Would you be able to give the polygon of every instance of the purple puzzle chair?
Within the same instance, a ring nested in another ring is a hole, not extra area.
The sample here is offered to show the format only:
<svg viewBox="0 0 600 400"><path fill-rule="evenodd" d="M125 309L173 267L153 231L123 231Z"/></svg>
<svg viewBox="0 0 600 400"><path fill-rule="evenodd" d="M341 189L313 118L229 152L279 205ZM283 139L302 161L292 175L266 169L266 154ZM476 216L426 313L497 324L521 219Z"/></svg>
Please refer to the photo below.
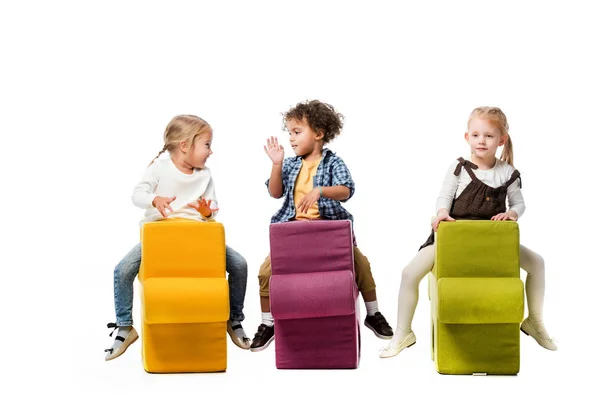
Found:
<svg viewBox="0 0 600 400"><path fill-rule="evenodd" d="M359 309L357 305L358 291L355 281L353 253L353 241L351 221L346 220L338 221L315 220L270 224L270 236L272 275L270 279L270 296L271 310L275 323L276 365L278 369L318 369L357 368L360 355Z"/></svg>

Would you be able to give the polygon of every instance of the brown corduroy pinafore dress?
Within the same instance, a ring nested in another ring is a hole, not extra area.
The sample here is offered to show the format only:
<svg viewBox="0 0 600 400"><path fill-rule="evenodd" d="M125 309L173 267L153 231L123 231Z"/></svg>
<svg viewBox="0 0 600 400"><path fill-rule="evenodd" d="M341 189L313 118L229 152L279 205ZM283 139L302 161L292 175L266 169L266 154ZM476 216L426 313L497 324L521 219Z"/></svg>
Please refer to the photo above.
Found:
<svg viewBox="0 0 600 400"><path fill-rule="evenodd" d="M521 180L519 171L515 170L508 181L502 186L495 188L490 187L478 179L472 169L478 169L477 165L462 158L458 158L459 163L454 172L454 176L459 176L462 167L465 169L471 178L471 181L459 196L454 199L449 215L455 219L484 220L488 220L497 214L506 212L506 199L508 187L517 179L519 179L519 187L521 187ZM432 231L426 242L419 249L419 250L434 243L434 232Z"/></svg>

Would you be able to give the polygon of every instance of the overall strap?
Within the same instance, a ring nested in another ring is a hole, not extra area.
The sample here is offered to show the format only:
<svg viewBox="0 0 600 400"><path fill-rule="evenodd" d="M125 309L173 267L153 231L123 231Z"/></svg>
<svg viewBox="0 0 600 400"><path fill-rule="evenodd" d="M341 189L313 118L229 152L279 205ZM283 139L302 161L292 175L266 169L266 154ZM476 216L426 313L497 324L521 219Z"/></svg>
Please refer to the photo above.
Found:
<svg viewBox="0 0 600 400"><path fill-rule="evenodd" d="M519 179L519 188L522 188L522 180L520 174L521 173L517 170L514 170L510 178L504 185L507 189L515 180Z"/></svg>
<svg viewBox="0 0 600 400"><path fill-rule="evenodd" d="M457 159L459 163L456 167L454 174L455 176L459 176L461 168L465 167L464 168L467 172L473 181L474 180L478 180L473 171L473 169L478 169L478 166L470 161L464 160L465 159L461 157Z"/></svg>

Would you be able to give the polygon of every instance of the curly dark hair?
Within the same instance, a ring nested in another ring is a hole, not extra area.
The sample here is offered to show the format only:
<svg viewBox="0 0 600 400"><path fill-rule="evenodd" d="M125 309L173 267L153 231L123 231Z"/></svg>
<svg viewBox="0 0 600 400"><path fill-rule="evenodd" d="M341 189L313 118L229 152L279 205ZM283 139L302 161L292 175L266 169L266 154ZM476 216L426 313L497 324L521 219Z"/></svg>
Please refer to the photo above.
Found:
<svg viewBox="0 0 600 400"><path fill-rule="evenodd" d="M283 114L283 129L286 130L286 122L293 119L301 122L305 116L308 124L313 131L317 132L321 131L324 135L323 141L325 145L330 142L341 133L344 117L341 113L336 112L333 106L318 100L312 100L299 103L294 107Z"/></svg>

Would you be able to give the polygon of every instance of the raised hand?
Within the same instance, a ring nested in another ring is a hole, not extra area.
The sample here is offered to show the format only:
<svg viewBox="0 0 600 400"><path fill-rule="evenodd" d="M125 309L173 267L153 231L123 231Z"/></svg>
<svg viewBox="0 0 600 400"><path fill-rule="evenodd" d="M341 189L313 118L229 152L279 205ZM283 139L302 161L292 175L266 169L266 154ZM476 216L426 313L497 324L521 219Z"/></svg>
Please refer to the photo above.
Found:
<svg viewBox="0 0 600 400"><path fill-rule="evenodd" d="M284 151L283 146L278 143L278 139L272 136L267 140L267 144L263 147L266 153L275 165L281 165L283 161L284 157Z"/></svg>

